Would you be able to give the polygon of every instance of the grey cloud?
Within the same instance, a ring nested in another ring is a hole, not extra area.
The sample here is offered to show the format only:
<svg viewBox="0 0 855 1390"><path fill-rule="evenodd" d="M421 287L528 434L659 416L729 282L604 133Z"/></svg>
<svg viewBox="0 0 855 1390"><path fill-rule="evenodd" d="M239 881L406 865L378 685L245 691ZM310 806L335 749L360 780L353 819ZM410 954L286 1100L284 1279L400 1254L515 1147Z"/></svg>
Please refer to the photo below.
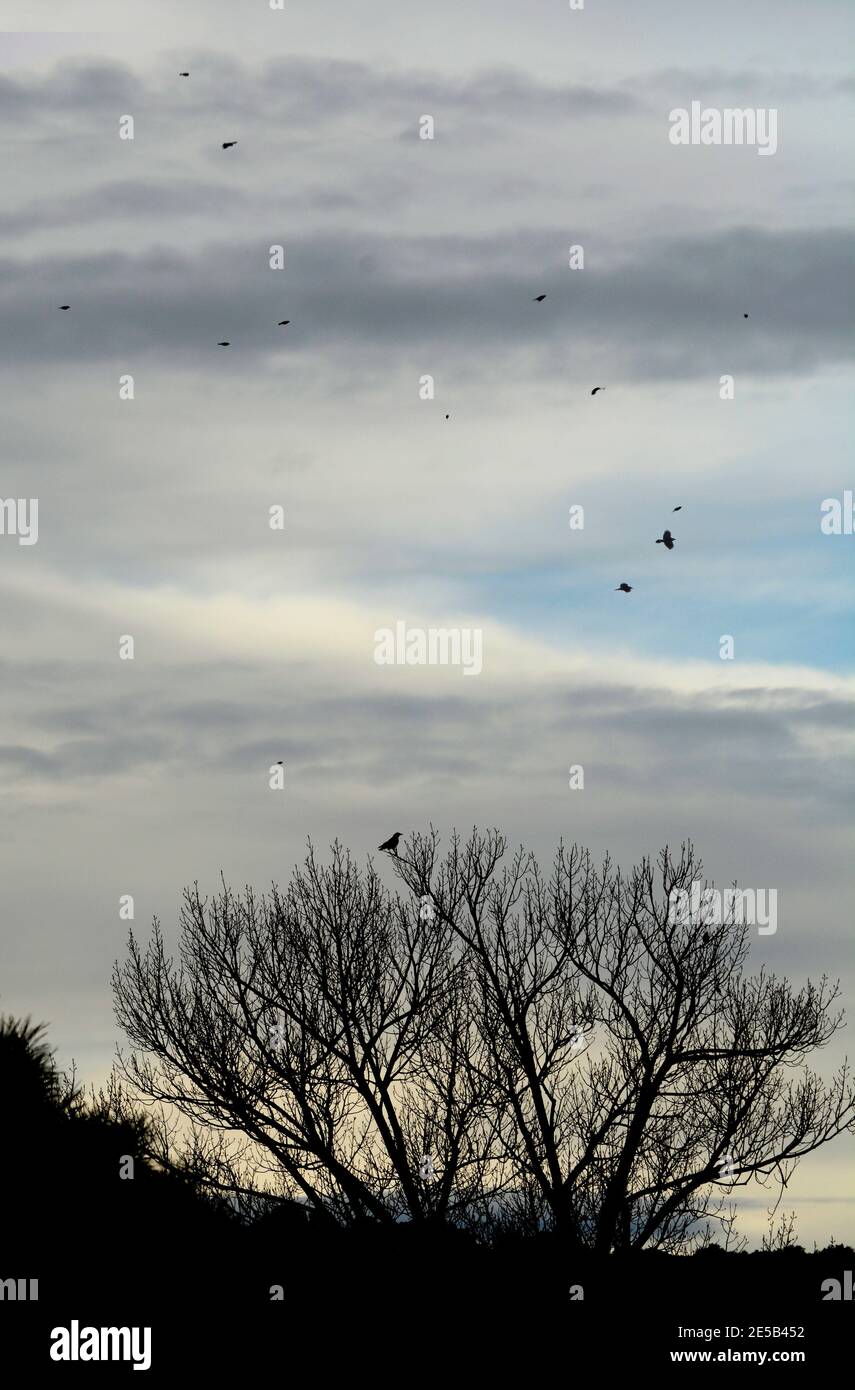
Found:
<svg viewBox="0 0 855 1390"><path fill-rule="evenodd" d="M136 732L126 726L109 735L101 728L90 738L60 743L55 750L55 775L71 779L109 776L126 773L136 768L164 763L169 760L170 747L168 741L156 733L148 734Z"/></svg>
<svg viewBox="0 0 855 1390"><path fill-rule="evenodd" d="M437 70L413 68L408 70L304 54L270 60L259 68L215 52L201 49L186 60L193 74L188 85L143 79L131 67L107 61L62 60L49 74L0 79L0 111L37 117L40 113L100 111L112 117L130 105L153 116L157 110L185 120L213 115L242 119L252 124L287 118L291 130L349 118L361 113L376 121L380 112L396 108L433 114L482 116L499 123L535 121L547 117L582 119L630 115L650 108L649 92L689 92L689 99L715 92L738 96L744 104L757 104L759 92L794 99L818 99L851 94L854 80L833 75L744 68L666 69L622 79L618 83L594 82L557 84L540 81L511 63L452 77Z"/></svg>
<svg viewBox="0 0 855 1390"><path fill-rule="evenodd" d="M855 803L852 781L853 757L825 758L803 744L797 733L806 718L799 701L785 707L779 699L771 709L767 692L760 690L754 700L742 700L736 709L712 695L685 700L668 694L655 699L643 696L634 702L630 719L625 706L602 710L596 727L626 741L635 752L621 780L634 781L646 750L655 750L655 785L688 791L698 787L717 798L789 796L803 806L811 804L814 814L835 818L845 808L850 815ZM810 722L821 728L826 726L825 709L837 707L837 717L843 722L842 711L848 709L849 728L855 714L853 702L823 702L814 699Z"/></svg>
<svg viewBox="0 0 855 1390"><path fill-rule="evenodd" d="M817 74L801 71L787 71L753 68L702 68L684 69L672 67L645 75L640 79L625 79L621 85L631 91L639 88L685 97L683 105L694 99L711 100L717 95L733 98L740 106L755 106L777 100L825 100L838 94L849 95L854 88L851 79L841 79L833 73Z"/></svg>
<svg viewBox="0 0 855 1390"><path fill-rule="evenodd" d="M36 116L44 112L100 112L114 116L118 106L150 110L155 102L171 113L216 114L263 122L283 116L293 125L313 126L361 112L376 121L379 109L424 107L429 112L479 113L500 120L531 120L543 115L569 115L580 118L629 113L639 108L639 99L621 86L586 84L548 85L509 65L454 78L436 71L398 69L305 55L272 60L259 69L203 50L189 60L193 78L186 88L144 81L130 68L116 63L60 61L49 75L0 79L0 111Z"/></svg>
<svg viewBox="0 0 855 1390"><path fill-rule="evenodd" d="M0 353L11 361L109 360L149 353L166 362L215 362L214 370L240 371L273 349L358 353L360 358L440 345L452 356L489 353L491 365L523 348L535 353L537 370L558 375L572 369L574 355L588 361L593 340L597 341L600 367L634 379L689 378L718 372L724 359L729 368L776 375L852 358L853 347L843 286L850 283L855 265L852 236L844 230L761 232L739 229L693 238L651 240L612 250L607 266L557 277L547 269L566 231L519 233L498 245L486 239L457 237L375 238L372 252L383 271L364 275L365 239L333 234L288 239L286 273L269 272L266 245L210 246L189 254L163 247L136 256L114 253L28 262L8 258L0 264L0 301L5 327ZM276 305L287 306L293 326L287 335L275 334ZM534 287L551 291L544 309L531 310ZM233 349L219 356L214 343L225 335ZM72 303L71 315L59 317L54 308L62 301ZM741 319L744 306L751 306L751 324ZM592 228L579 239L597 244Z"/></svg>
<svg viewBox="0 0 855 1390"><path fill-rule="evenodd" d="M145 99L145 85L130 68L115 63L64 61L57 64L48 75L19 78L0 77L0 112L16 117L37 118L45 114L76 112L84 113L101 112L117 117L125 112L128 102L140 103Z"/></svg>
<svg viewBox="0 0 855 1390"><path fill-rule="evenodd" d="M125 222L140 224L159 223L161 219L217 219L240 212L244 220L269 221L276 216L306 210L336 210L378 207L378 187L371 181L358 192L349 189L307 185L291 195L253 193L225 181L217 182L182 178L171 180L158 179L116 180L74 197L37 200L14 212L0 213L0 236L12 237L45 229ZM407 198L408 182L400 178L385 181L382 192L385 206L389 207Z"/></svg>
<svg viewBox="0 0 855 1390"><path fill-rule="evenodd" d="M347 780L364 775L380 786L396 779L409 762L423 776L440 775L455 767L477 770L470 739L492 749L486 767L543 767L543 739L567 747L567 734L590 740L595 762L606 756L615 773L615 789L638 784L639 770L654 777L653 794L679 795L697 785L721 799L790 796L815 804L822 816L837 816L843 804L851 805L854 755L806 750L799 735L809 701L810 718L821 726L855 720L855 700L800 691L740 691L734 702L712 691L691 695L611 683L566 682L552 691L498 694L485 682L475 696L459 694L382 693L324 696L314 690L321 671L292 680L286 694L274 696L269 673L245 663L241 671L215 663L200 670L175 666L168 682L161 667L139 695L99 699L92 706L86 737L60 742L53 749L13 748L0 751L0 757L22 772L78 778L119 775L138 765L163 762L218 774L266 766L280 757L307 768L334 761ZM50 699L37 702L29 718L47 735L82 724L78 704L56 709ZM211 698L193 692L191 685L219 683L224 693ZM609 756L617 746L624 750L623 762Z"/></svg>
<svg viewBox="0 0 855 1390"><path fill-rule="evenodd" d="M55 769L55 765L50 755L40 750L25 746L4 745L0 747L0 762L13 773L27 774L34 777L50 775Z"/></svg>
<svg viewBox="0 0 855 1390"><path fill-rule="evenodd" d="M73 226L91 222L158 217L219 215L228 199L230 207L243 207L248 200L245 193L226 184L183 179L150 181L115 180L75 197L38 200L15 212L0 213L0 235L12 236L49 227Z"/></svg>

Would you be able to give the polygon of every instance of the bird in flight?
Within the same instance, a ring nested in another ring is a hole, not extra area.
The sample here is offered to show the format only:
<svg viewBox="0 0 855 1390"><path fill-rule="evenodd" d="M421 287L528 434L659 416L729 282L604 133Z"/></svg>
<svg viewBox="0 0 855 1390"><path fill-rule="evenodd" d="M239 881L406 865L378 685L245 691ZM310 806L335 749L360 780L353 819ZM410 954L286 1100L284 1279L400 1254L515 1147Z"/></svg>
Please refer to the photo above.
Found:
<svg viewBox="0 0 855 1390"><path fill-rule="evenodd" d="M59 306L60 310L65 311L69 310L70 309L70 305L61 305L63 306Z"/></svg>
<svg viewBox="0 0 855 1390"><path fill-rule="evenodd" d="M179 77L186 78L190 76L190 73L185 71L186 72L182 72L178 73Z"/></svg>
<svg viewBox="0 0 855 1390"><path fill-rule="evenodd" d="M279 321L278 326L285 326L289 324L290 324L290 320L282 320L284 321Z"/></svg>
<svg viewBox="0 0 855 1390"><path fill-rule="evenodd" d="M746 319L750 318L749 317L748 313L744 313L743 316Z"/></svg>
<svg viewBox="0 0 855 1390"><path fill-rule="evenodd" d="M235 146L239 142L235 141L223 142L222 147L224 150Z"/></svg>
<svg viewBox="0 0 855 1390"><path fill-rule="evenodd" d="M543 302L546 297L546 293L538 295L534 298L533 302Z"/></svg>
<svg viewBox="0 0 855 1390"><path fill-rule="evenodd" d="M378 851L390 851L397 856L397 846L403 832L397 832L378 847Z"/></svg>
<svg viewBox="0 0 855 1390"><path fill-rule="evenodd" d="M224 341L219 341L217 345L222 347L226 347L230 345L230 340L222 340Z"/></svg>
<svg viewBox="0 0 855 1390"><path fill-rule="evenodd" d="M681 504L673 508L673 512L676 512L682 509L682 504Z"/></svg>
<svg viewBox="0 0 855 1390"><path fill-rule="evenodd" d="M602 386L597 386L591 390L591 396L595 396L597 392L607 389Z"/></svg>
<svg viewBox="0 0 855 1390"><path fill-rule="evenodd" d="M674 548L675 541L670 530L665 529L662 537L657 539L656 544L663 543L668 550L670 550Z"/></svg>
<svg viewBox="0 0 855 1390"><path fill-rule="evenodd" d="M632 586L631 586L624 582L622 582L615 591L616 592L620 591L621 592L628 593L632 592Z"/></svg>
<svg viewBox="0 0 855 1390"><path fill-rule="evenodd" d="M450 415L446 413L445 418L446 420L450 419Z"/></svg>

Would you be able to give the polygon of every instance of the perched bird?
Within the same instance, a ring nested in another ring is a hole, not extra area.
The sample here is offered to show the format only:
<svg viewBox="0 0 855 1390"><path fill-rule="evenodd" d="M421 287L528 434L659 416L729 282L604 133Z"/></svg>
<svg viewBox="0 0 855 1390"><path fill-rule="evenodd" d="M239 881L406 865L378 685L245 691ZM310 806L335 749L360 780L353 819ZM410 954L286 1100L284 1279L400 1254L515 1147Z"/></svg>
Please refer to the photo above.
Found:
<svg viewBox="0 0 855 1390"><path fill-rule="evenodd" d="M230 346L230 340L225 340L223 341L219 341L217 345L223 347Z"/></svg>
<svg viewBox="0 0 855 1390"><path fill-rule="evenodd" d="M533 298L533 302L542 302L546 299L546 294L541 294Z"/></svg>
<svg viewBox="0 0 855 1390"><path fill-rule="evenodd" d="M600 391L607 389L601 386L596 386L598 387L593 388L591 392L591 396L595 396L599 390Z"/></svg>
<svg viewBox="0 0 855 1390"><path fill-rule="evenodd" d="M279 321L278 326L285 326L289 324L290 324L290 320L282 320L284 321Z"/></svg>
<svg viewBox="0 0 855 1390"><path fill-rule="evenodd" d="M626 593L632 592L632 586L631 586L624 582L622 582L615 591L616 592L620 591Z"/></svg>
<svg viewBox="0 0 855 1390"><path fill-rule="evenodd" d="M236 139L235 141L223 142L222 147L224 150L233 147L237 144Z"/></svg>
<svg viewBox="0 0 855 1390"><path fill-rule="evenodd" d="M708 931L705 931L702 938L704 943L708 943L710 939L710 935Z"/></svg>
<svg viewBox="0 0 855 1390"><path fill-rule="evenodd" d="M676 512L682 509L682 504L673 509L673 512Z"/></svg>
<svg viewBox="0 0 855 1390"><path fill-rule="evenodd" d="M668 550L672 550L674 547L675 541L670 530L665 529L662 537L657 539L656 544L663 543Z"/></svg>
<svg viewBox="0 0 855 1390"><path fill-rule="evenodd" d="M59 306L60 310L65 311L69 310L70 309L70 305L61 305L63 306Z"/></svg>
<svg viewBox="0 0 855 1390"><path fill-rule="evenodd" d="M378 851L391 851L397 855L397 846L403 832L396 832L385 842L378 847Z"/></svg>

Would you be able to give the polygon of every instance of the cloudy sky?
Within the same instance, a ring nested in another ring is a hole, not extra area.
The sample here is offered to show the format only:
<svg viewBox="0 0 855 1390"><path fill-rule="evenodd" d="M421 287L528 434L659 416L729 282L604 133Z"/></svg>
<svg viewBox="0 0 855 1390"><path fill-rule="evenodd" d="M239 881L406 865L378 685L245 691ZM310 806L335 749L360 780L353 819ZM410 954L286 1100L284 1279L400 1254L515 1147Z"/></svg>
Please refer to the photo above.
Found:
<svg viewBox="0 0 855 1390"><path fill-rule="evenodd" d="M117 1039L107 978L126 937L117 899L133 893L138 929L156 913L171 932L182 885L284 881L309 836L322 847L337 836L362 858L392 831L494 824L547 859L561 835L625 862L691 836L716 882L778 889L778 934L755 938L751 962L791 977L838 975L853 1012L851 818L855 700L851 537L820 532L820 504L855 487L846 407L852 379L852 75L844 65L855 27L850 0L723 2L592 0L575 13L563 0L325 3L255 0L63 0L30 0L4 0L0 85L0 363L4 377L2 498L39 498L38 544L0 535L3 601L0 862L4 886L0 1009L48 1020L60 1057L97 1082L108 1072ZM846 1194L852 1144L844 1140L804 1164L791 1189L802 1241L855 1238L855 1205ZM484 671L376 665L374 633L396 623L481 629ZM692 104L777 109L779 150L671 145L668 112ZM756 1193L741 1227L752 1238L764 1225L764 1194ZM846 1033L817 1062L828 1073L846 1050ZM268 767L285 759L285 790L269 790ZM584 766L584 792L568 788L569 765ZM653 541L670 524L678 540L671 554ZM569 269L569 246L584 246L585 270ZM122 635L135 637L135 660L118 659ZM273 244L285 246L285 270L268 268ZM118 399L122 375L134 376L134 401ZM567 525L572 505L584 506L584 531ZM423 375L435 378L435 400L419 399ZM271 506L284 508L284 530L269 529ZM434 118L435 139L418 138L422 116ZM735 377L735 399L719 397L724 374ZM722 636L734 638L734 660L719 659Z"/></svg>

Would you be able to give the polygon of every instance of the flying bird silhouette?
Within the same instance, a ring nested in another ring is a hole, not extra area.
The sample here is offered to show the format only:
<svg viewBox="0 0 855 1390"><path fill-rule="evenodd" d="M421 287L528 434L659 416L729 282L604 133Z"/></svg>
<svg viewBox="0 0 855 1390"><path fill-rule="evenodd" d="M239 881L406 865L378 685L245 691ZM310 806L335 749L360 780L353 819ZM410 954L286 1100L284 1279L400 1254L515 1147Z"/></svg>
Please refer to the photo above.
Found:
<svg viewBox="0 0 855 1390"><path fill-rule="evenodd" d="M595 396L599 390L600 391L607 389L602 386L597 386L591 390L591 396Z"/></svg>
<svg viewBox="0 0 855 1390"><path fill-rule="evenodd" d="M63 306L59 306L60 310L65 311L69 310L70 309L70 305L61 305Z"/></svg>
<svg viewBox="0 0 855 1390"><path fill-rule="evenodd" d="M743 316L746 319L750 318L749 317L748 313L744 313Z"/></svg>
<svg viewBox="0 0 855 1390"><path fill-rule="evenodd" d="M285 326L289 324L290 324L290 320L282 320L284 321L279 321L278 326Z"/></svg>
<svg viewBox="0 0 855 1390"><path fill-rule="evenodd" d="M676 512L682 509L682 504L673 508L673 512Z"/></svg>
<svg viewBox="0 0 855 1390"><path fill-rule="evenodd" d="M624 582L622 582L615 591L616 592L620 591L621 592L628 593L632 592L632 586L631 586Z"/></svg>
<svg viewBox="0 0 855 1390"><path fill-rule="evenodd" d="M397 855L397 846L403 832L396 832L386 841L378 847L378 851L390 851Z"/></svg>
<svg viewBox="0 0 855 1390"><path fill-rule="evenodd" d="M668 550L670 550L674 548L675 541L670 530L665 529L662 537L657 539L656 543L658 544L663 543Z"/></svg>
<svg viewBox="0 0 855 1390"><path fill-rule="evenodd" d="M225 347L230 345L230 341L227 340L217 342L217 346Z"/></svg>
<svg viewBox="0 0 855 1390"><path fill-rule="evenodd" d="M178 74L180 78L181 77L186 78L190 76L190 72L184 71L186 72L181 72Z"/></svg>
<svg viewBox="0 0 855 1390"><path fill-rule="evenodd" d="M533 298L533 302L542 302L546 299L546 294L541 294Z"/></svg>
<svg viewBox="0 0 855 1390"><path fill-rule="evenodd" d="M222 147L224 150L235 146L238 142L235 140L233 141L223 142Z"/></svg>

